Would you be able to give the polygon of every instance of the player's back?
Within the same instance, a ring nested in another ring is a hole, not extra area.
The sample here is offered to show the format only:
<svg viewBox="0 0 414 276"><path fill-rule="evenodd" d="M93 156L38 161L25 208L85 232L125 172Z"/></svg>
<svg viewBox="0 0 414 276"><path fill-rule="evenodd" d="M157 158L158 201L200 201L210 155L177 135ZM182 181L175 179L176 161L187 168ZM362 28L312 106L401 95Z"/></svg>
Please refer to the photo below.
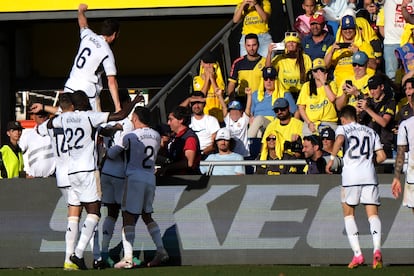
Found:
<svg viewBox="0 0 414 276"><path fill-rule="evenodd" d="M123 139L123 145L126 151L126 159L127 163L126 170L126 175L137 174L143 174L143 179L149 179L155 180L155 160L159 150L160 146L160 136L158 132L148 127L144 128L139 128L125 135Z"/></svg>
<svg viewBox="0 0 414 276"><path fill-rule="evenodd" d="M116 72L113 54L108 44L103 37L96 34L91 30L87 28L82 30L81 35L81 41L78 53L77 53L71 72L70 77L80 80L84 80L89 82L98 83L98 70L103 71L103 68L99 69L102 65L105 59L109 59L113 65L112 71L113 69Z"/></svg>
<svg viewBox="0 0 414 276"><path fill-rule="evenodd" d="M42 123L44 124L39 125L37 129L38 133L42 136L48 135L52 140L52 146L54 151L56 167L56 173L55 171L57 182L57 187L65 187L69 186L68 173L69 158L68 149L66 142L63 128L57 128L47 129L47 123Z"/></svg>
<svg viewBox="0 0 414 276"><path fill-rule="evenodd" d="M69 174L80 172L94 171L96 169L97 159L97 154L95 148L95 142L97 134L96 129L100 124L107 122L109 114L110 113L87 111L77 111L73 112L67 112L62 114L57 118L57 122L53 121L53 127L63 127L66 141L68 146L70 159L69 170Z"/></svg>
<svg viewBox="0 0 414 276"><path fill-rule="evenodd" d="M373 160L375 151L382 149L382 146L378 134L372 129L366 126L356 123L345 124L347 125L337 126L336 135L343 135L345 139L343 147L344 149L344 158L343 156L344 165L342 174L343 182L343 186L348 186L366 184L377 184L377 179Z"/></svg>

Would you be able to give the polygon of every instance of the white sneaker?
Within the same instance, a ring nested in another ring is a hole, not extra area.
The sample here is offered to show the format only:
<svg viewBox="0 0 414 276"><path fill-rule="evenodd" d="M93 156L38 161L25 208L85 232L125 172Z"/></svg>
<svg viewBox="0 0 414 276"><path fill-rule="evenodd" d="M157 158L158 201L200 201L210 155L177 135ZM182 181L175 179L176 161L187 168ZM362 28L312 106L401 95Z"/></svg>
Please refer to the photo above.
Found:
<svg viewBox="0 0 414 276"><path fill-rule="evenodd" d="M134 267L134 265L132 261L133 260L126 260L124 257L123 259L119 261L119 262L114 265L114 268L121 269L129 269Z"/></svg>
<svg viewBox="0 0 414 276"><path fill-rule="evenodd" d="M167 251L164 249L161 250L156 252L156 253L152 261L147 264L148 267L158 266L163 263L167 262L169 258Z"/></svg>

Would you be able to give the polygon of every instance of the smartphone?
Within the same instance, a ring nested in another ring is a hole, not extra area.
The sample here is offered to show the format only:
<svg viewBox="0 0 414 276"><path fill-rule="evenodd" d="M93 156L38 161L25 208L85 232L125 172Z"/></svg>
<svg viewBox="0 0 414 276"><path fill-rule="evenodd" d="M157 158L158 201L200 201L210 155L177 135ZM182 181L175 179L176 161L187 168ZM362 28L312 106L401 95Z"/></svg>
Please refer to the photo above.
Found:
<svg viewBox="0 0 414 276"><path fill-rule="evenodd" d="M351 80L346 80L345 83L350 86L352 86L353 85Z"/></svg>
<svg viewBox="0 0 414 276"><path fill-rule="evenodd" d="M350 47L351 43L347 43L343 42L344 43L337 43L337 45L341 48L346 48Z"/></svg>

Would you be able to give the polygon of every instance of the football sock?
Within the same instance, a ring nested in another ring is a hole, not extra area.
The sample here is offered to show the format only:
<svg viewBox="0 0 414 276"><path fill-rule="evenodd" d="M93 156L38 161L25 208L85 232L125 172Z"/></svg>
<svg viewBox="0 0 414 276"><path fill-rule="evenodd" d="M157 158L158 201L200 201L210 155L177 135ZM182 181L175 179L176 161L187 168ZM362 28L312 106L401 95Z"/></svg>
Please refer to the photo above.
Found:
<svg viewBox="0 0 414 276"><path fill-rule="evenodd" d="M344 216L345 227L349 242L353 251L355 256L360 256L358 255L362 254L360 247L359 240L359 234L357 226L355 220L354 216L346 216L345 218Z"/></svg>
<svg viewBox="0 0 414 276"><path fill-rule="evenodd" d="M98 224L99 218L97 215L93 214L88 214L84 222L81 232L80 238L76 247L75 252L76 256L83 259L83 255L84 251L94 232L97 224Z"/></svg>
<svg viewBox="0 0 414 276"><path fill-rule="evenodd" d="M122 238L124 250L124 258L128 260L132 260L133 254L133 247L135 236L135 226L129 225L125 226L124 225L122 232Z"/></svg>
<svg viewBox="0 0 414 276"><path fill-rule="evenodd" d="M370 216L368 220L370 224L370 229L372 236L373 239L374 253L377 249L378 251L381 247L381 222L378 216L376 215L372 215L374 216Z"/></svg>
<svg viewBox="0 0 414 276"><path fill-rule="evenodd" d="M113 217L107 216L104 221L103 223L102 230L102 252L109 252L109 245L112 238L115 226L116 221L115 220Z"/></svg>
<svg viewBox="0 0 414 276"><path fill-rule="evenodd" d="M71 216L67 218L68 221L67 228L65 236L65 242L66 246L65 253L65 262L71 262L69 258L72 254L74 252L77 239L79 230L79 217L73 216Z"/></svg>
<svg viewBox="0 0 414 276"><path fill-rule="evenodd" d="M160 230L158 224L154 221L147 225L147 229L158 251L164 248L164 247L161 236Z"/></svg>
<svg viewBox="0 0 414 276"><path fill-rule="evenodd" d="M89 243L90 243L91 249L93 253L94 259L95 260L100 260L101 258L100 250L99 237L98 224L97 224L93 233L93 235Z"/></svg>

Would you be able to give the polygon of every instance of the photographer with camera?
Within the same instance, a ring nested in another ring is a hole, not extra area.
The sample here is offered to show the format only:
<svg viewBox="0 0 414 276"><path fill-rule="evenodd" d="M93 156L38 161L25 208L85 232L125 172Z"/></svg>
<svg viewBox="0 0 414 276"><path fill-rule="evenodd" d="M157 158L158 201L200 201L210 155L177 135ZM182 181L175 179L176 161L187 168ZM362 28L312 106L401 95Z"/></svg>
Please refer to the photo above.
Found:
<svg viewBox="0 0 414 276"><path fill-rule="evenodd" d="M394 136L393 129L395 125L396 104L393 95L393 91L390 86L391 81L385 74L376 74L368 80L368 86L370 93L370 98L362 99L358 100L357 109L359 123L366 125L375 130L377 134L378 134L387 158L393 158L393 148ZM393 165L385 165L382 172L388 173L392 173L393 169Z"/></svg>
<svg viewBox="0 0 414 276"><path fill-rule="evenodd" d="M298 159L302 157L302 143L301 138L302 134L303 122L300 120L293 117L289 110L289 102L284 98L279 98L274 102L273 109L276 114L276 119L269 124L266 129L262 139L262 147L267 143L266 139L271 132L276 132L280 134L280 138L276 142L278 143L277 147L283 148L282 160L291 160ZM302 173L303 169L303 166L290 166L288 173Z"/></svg>

